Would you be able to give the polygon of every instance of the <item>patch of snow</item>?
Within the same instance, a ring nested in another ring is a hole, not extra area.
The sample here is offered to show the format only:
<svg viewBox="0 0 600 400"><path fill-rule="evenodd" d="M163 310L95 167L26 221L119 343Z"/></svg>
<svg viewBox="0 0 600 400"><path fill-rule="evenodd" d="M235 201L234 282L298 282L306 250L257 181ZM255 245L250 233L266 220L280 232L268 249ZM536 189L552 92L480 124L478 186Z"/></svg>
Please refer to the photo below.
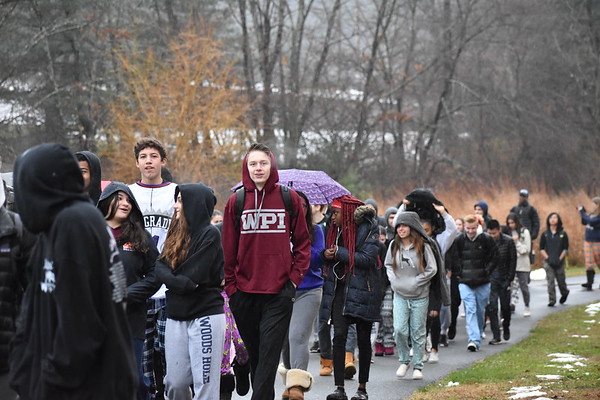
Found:
<svg viewBox="0 0 600 400"><path fill-rule="evenodd" d="M536 375L537 378L545 380L557 380L562 379L562 376L560 375Z"/></svg>
<svg viewBox="0 0 600 400"><path fill-rule="evenodd" d="M566 364L561 366L556 366L556 368L560 368L565 369L573 370L576 368L572 365L570 364Z"/></svg>
<svg viewBox="0 0 600 400"><path fill-rule="evenodd" d="M588 360L585 358L580 356L564 353L551 353L553 354L548 354L548 357L555 357L550 361L553 362L564 363L579 362L579 361Z"/></svg>
<svg viewBox="0 0 600 400"><path fill-rule="evenodd" d="M541 268L536 270L531 271L530 275L530 279L533 281L545 281L546 279L546 274L545 269Z"/></svg>
<svg viewBox="0 0 600 400"><path fill-rule="evenodd" d="M506 393L516 393L529 392L536 391L541 389L541 386L537 385L539 386L527 386L517 387L513 387Z"/></svg>
<svg viewBox="0 0 600 400"><path fill-rule="evenodd" d="M594 316L600 312L600 303L594 303L588 305L585 310L586 313L591 316Z"/></svg>

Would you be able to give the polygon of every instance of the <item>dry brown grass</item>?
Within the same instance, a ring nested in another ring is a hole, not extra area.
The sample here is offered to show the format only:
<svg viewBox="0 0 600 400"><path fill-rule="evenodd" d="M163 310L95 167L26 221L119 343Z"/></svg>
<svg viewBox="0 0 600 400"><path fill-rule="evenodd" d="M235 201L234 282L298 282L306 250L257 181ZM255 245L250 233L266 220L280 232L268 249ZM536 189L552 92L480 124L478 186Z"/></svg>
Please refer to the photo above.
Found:
<svg viewBox="0 0 600 400"><path fill-rule="evenodd" d="M576 206L581 203L589 210L591 206L591 199L584 191L565 193L558 195L548 190L543 186L531 186L527 188L530 192L530 202L537 209L540 216L541 224L540 232L546 229L546 218L550 212L558 212L561 216L566 231L569 236L570 245L569 264L574 265L583 265L583 241L585 228L582 224ZM464 185L457 183L434 191L435 195L445 204L454 218L463 217L472 213L474 204L482 200L488 203L490 215L504 224L511 208L518 203L518 192L521 187L516 187L507 183L502 183L495 187L482 188L478 187L471 189ZM405 191L398 191L397 195L385 197L375 195L381 214L388 206L396 206L403 197L411 191L409 189ZM534 244L534 249L539 250L539 237ZM541 267L540 257L536 257L536 267Z"/></svg>

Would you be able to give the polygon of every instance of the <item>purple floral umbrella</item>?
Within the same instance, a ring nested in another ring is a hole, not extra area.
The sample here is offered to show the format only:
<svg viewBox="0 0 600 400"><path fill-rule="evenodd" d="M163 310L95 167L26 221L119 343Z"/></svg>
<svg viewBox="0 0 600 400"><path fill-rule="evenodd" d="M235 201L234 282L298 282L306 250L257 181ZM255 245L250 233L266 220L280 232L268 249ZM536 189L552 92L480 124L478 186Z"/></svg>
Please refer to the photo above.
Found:
<svg viewBox="0 0 600 400"><path fill-rule="evenodd" d="M279 183L287 186L295 190L303 192L307 197L310 204L330 204L336 198L345 195L349 195L352 193L336 181L323 171L294 169L284 169L278 171L279 177ZM241 181L231 190L233 191L242 185Z"/></svg>

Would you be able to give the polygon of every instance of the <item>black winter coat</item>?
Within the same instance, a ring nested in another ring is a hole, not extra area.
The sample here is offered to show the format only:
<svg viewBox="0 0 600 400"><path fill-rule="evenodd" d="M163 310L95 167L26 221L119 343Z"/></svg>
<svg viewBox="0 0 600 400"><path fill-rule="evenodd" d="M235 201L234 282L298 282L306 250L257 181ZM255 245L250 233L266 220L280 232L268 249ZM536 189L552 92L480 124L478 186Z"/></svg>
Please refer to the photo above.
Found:
<svg viewBox="0 0 600 400"><path fill-rule="evenodd" d="M354 218L357 225L356 245L354 258L355 266L353 273L348 273L345 279L341 281L337 280L331 266L336 262L348 263L349 257L347 248L339 246L335 261L326 260L321 252L324 261L326 274L323 289L323 294L319 320L329 322L331 315L331 310L336 284L346 284L343 315L373 322L381 321L380 315L382 299L381 265L378 259L379 245L378 223L375 218L375 212L370 208L361 206L355 211Z"/></svg>
<svg viewBox="0 0 600 400"><path fill-rule="evenodd" d="M515 243L513 239L509 236L503 233L500 233L500 239L496 241L496 245L498 252L497 266L491 276L492 281L500 279L510 282L514 281L517 260Z"/></svg>
<svg viewBox="0 0 600 400"><path fill-rule="evenodd" d="M457 277L460 283L466 284L471 287L476 287L490 282L490 277L497 264L498 253L494 239L488 234L484 232L480 234L473 240L468 239L466 233L462 233L456 240L452 256L452 267L453 275Z"/></svg>
<svg viewBox="0 0 600 400"><path fill-rule="evenodd" d="M18 215L0 206L0 374L8 371L9 346L15 333L19 306L26 283L26 262L35 238L25 230L21 222L19 234L17 224Z"/></svg>

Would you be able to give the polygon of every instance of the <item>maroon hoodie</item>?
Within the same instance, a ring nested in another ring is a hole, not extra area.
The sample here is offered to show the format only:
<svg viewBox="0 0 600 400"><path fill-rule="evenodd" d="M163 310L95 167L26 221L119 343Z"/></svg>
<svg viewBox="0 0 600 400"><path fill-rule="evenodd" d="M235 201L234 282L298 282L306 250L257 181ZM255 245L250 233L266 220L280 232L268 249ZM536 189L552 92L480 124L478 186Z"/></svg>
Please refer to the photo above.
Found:
<svg viewBox="0 0 600 400"><path fill-rule="evenodd" d="M286 211L278 182L279 177L274 157L271 152L271 166L270 175L263 189L259 191L249 175L246 157L243 162L243 185L246 192L244 208L238 230L235 226L235 213L236 193L232 195L225 206L222 232L225 263L225 291L229 297L238 290L249 293L278 294L288 280L299 286L310 263L311 243L306 223L303 201L297 193L290 191L296 217L292 218Z"/></svg>

